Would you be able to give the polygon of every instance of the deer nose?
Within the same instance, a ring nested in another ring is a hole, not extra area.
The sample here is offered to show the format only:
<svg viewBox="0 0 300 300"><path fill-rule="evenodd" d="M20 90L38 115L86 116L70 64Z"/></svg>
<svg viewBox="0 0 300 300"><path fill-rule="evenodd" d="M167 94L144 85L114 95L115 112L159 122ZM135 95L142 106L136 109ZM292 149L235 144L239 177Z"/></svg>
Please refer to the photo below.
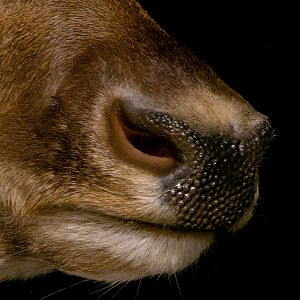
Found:
<svg viewBox="0 0 300 300"><path fill-rule="evenodd" d="M257 171L260 162L272 136L272 131L269 121L265 119L250 133L242 138L237 138L232 135L221 132L214 132L207 135L201 135L186 123L168 114L157 111L150 111L146 109L140 109L129 106L124 106L120 111L119 123L128 144L132 149L126 154L142 168L150 169L161 173L161 184L164 190L163 203L172 206L176 212L176 221L172 226L188 230L212 230L231 227L245 212L252 202L256 193Z"/></svg>

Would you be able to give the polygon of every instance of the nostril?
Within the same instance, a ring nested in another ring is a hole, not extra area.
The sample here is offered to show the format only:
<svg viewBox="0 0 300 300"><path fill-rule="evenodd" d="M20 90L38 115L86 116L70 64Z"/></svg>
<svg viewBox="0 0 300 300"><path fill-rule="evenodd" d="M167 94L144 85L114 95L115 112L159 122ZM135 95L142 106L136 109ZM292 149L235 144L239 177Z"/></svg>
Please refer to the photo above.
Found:
<svg viewBox="0 0 300 300"><path fill-rule="evenodd" d="M166 113L136 107L126 103L113 114L113 125L115 145L121 155L142 168L166 174L160 180L165 191L164 198L165 204L175 207L176 221L173 225L182 228L196 230L211 230L221 228L228 228L243 215L250 205L255 195L258 167L272 136L272 129L268 120L262 122L252 130L239 137L218 132L211 132L206 135L200 134L184 122Z"/></svg>
<svg viewBox="0 0 300 300"><path fill-rule="evenodd" d="M126 159L127 162L131 162L139 167L146 169L152 172L166 173L175 167L178 161L178 151L171 141L167 138L151 132L136 122L131 120L121 111L113 112L112 121L112 125L115 148L122 158Z"/></svg>
<svg viewBox="0 0 300 300"><path fill-rule="evenodd" d="M132 145L134 147L144 153L152 156L161 157L172 158L177 159L177 150L171 141L166 138L160 136L155 134L148 131L144 128L139 128L130 123L129 121L121 117L120 120L121 126L127 139Z"/></svg>

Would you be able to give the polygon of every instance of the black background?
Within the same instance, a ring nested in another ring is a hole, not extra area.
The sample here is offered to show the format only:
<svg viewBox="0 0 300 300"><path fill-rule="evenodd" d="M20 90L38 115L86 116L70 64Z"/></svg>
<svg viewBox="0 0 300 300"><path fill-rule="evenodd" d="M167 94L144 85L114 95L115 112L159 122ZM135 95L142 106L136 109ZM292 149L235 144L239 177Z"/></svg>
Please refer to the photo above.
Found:
<svg viewBox="0 0 300 300"><path fill-rule="evenodd" d="M295 158L297 149L295 142L297 135L297 95L293 92L298 74L292 71L296 66L295 56L293 56L294 42L297 38L293 25L293 9L288 2L284 4L273 1L209 0L204 1L188 0L183 1L165 0L144 0L140 1L150 14L163 28L209 63L225 82L240 93L258 110L269 116L276 132L276 136L261 171L261 199L256 214L247 227L234 235L219 236L216 244L193 266L174 277L146 279L108 290L104 284L84 281L80 278L55 273L26 282L17 281L0 284L0 299L70 299L74 298L87 299L228 299L292 299L298 296L290 296L296 287L292 279L298 276L291 273L295 269L297 273L295 243L298 237L294 220L297 210L296 175L292 174L293 169L297 170Z"/></svg>

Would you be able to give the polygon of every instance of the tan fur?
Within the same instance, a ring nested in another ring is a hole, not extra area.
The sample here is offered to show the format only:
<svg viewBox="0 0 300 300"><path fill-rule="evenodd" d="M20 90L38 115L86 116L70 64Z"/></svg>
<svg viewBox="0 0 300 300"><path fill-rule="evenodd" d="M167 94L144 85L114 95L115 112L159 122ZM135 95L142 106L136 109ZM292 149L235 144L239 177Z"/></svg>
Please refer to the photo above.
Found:
<svg viewBox="0 0 300 300"><path fill-rule="evenodd" d="M125 281L162 273L174 273L194 262L213 240L213 233L187 233L143 224L132 220L169 225L174 222L174 211L170 207L162 205L160 199L162 192L159 183L159 174L147 171L119 156L112 141L111 118L116 100L121 99L134 102L145 108L157 108L187 122L200 133L206 134L216 129L237 137L251 134L251 130L265 118L262 114L257 113L250 105L221 81L208 66L179 45L152 21L134 0L50 0L12 1L0 0L0 280L30 277L56 269L93 279L108 281ZM251 216L249 212L236 227L242 227Z"/></svg>

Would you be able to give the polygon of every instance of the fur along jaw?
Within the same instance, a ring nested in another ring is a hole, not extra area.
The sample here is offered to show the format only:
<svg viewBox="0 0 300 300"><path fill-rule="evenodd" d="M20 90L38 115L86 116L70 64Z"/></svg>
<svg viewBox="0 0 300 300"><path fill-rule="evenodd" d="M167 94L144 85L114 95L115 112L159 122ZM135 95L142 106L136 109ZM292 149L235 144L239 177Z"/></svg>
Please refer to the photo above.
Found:
<svg viewBox="0 0 300 300"><path fill-rule="evenodd" d="M0 261L0 281L29 278L56 270L98 281L121 282L162 274L174 274L194 263L214 241L216 231L232 232L244 227L252 216L258 198L259 166L272 134L268 118L254 109L245 99L225 84L208 65L171 37L153 21L135 0L60 0L10 1L0 0Z"/></svg>

